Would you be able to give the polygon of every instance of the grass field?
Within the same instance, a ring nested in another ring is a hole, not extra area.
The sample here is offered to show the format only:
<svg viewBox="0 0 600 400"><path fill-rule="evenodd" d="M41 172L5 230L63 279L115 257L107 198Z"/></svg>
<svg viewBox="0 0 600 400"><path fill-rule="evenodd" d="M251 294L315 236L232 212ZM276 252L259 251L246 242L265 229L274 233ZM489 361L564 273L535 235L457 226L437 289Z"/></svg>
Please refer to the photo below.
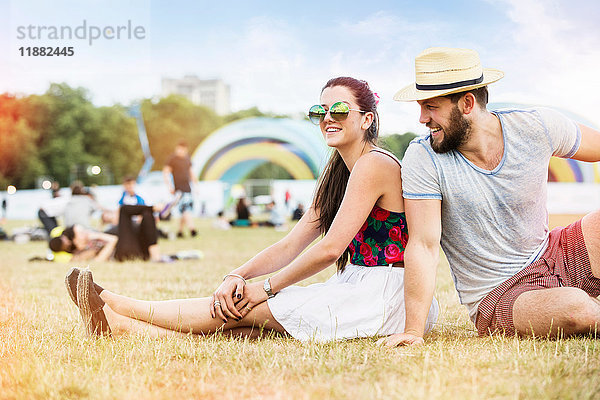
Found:
<svg viewBox="0 0 600 400"><path fill-rule="evenodd" d="M303 344L290 339L273 337L251 341L217 336L154 340L142 336L91 338L85 335L77 310L66 293L63 280L70 265L45 262L28 262L28 257L45 254L45 243L35 242L18 245L11 242L0 243L0 399L139 399L255 399L259 398L278 399L478 399L487 398L510 399L600 399L600 342L592 338L541 340L494 337L478 339L464 307L460 307L445 260L439 266L436 295L442 305L439 323L422 348L378 348L373 338L325 344ZM202 221L200 238L161 242L162 249L167 252L193 248L201 249L206 257L200 261L181 261L173 264L108 262L90 265L96 280L111 290L143 299L163 299L204 296L212 293L224 274L285 234L266 228L213 231L208 221ZM324 280L335 271L331 267L303 284ZM565 216L559 222L569 222L573 217Z"/></svg>

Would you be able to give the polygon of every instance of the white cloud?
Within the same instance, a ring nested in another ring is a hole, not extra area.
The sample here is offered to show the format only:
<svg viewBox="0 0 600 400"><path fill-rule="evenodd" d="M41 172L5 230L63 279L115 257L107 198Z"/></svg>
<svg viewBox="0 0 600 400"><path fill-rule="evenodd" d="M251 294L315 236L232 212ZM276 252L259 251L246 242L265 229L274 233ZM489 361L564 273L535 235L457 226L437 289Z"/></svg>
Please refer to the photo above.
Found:
<svg viewBox="0 0 600 400"><path fill-rule="evenodd" d="M33 74L18 70L4 82L1 89L28 93L45 91L50 81L64 81L89 88L97 104L109 104L114 101L126 103L133 98L148 97L160 93L160 78L195 74L202 78L220 77L232 86L232 108L237 109L257 106L263 110L281 113L296 113L317 102L320 88L331 76L348 75L367 80L381 98L380 111L383 132L422 131L418 122L418 106L395 102L391 98L396 91L414 80L414 57L425 48L434 45L469 47L479 50L485 65L505 70L507 76L491 88L491 101L533 103L559 106L581 114L599 125L596 96L600 89L600 79L595 78L600 59L600 31L596 26L598 7L590 4L591 12L582 12L583 0L544 2L529 0L489 0L495 13L480 17L479 26L470 25L454 18L458 12L441 19L442 13L424 6L419 12L398 7L391 11L376 11L354 20L338 15L324 24L292 16L280 17L254 16L233 25L227 18L209 28L168 26L169 39L156 37L156 42L151 42L149 62L129 62L125 66L107 50L97 54L105 59L89 73L89 68L84 67L44 71ZM486 18L501 28L490 36Z"/></svg>
<svg viewBox="0 0 600 400"><path fill-rule="evenodd" d="M516 101L560 107L579 114L600 126L600 120L597 116L597 94L600 90L600 81L597 77L597 71L600 64L600 49L598 45L600 38L600 31L596 25L589 23L592 16L581 12L582 5L576 1L542 2L531 0L505 0L508 7L507 15L515 25L505 48L497 50L505 53L505 67L498 66L506 71L505 85L499 84L502 90L499 94L499 101Z"/></svg>

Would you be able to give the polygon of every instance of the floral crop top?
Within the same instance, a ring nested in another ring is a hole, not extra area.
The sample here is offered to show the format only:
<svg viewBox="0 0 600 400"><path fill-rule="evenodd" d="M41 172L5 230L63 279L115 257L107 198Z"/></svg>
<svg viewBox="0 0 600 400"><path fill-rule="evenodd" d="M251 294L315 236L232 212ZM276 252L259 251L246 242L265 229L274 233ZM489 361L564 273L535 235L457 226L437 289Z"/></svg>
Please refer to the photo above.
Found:
<svg viewBox="0 0 600 400"><path fill-rule="evenodd" d="M349 245L350 253L350 262L355 265L366 266L385 266L397 262L404 261L404 250L408 241L408 231L404 212L392 212L375 205L367 219L357 234Z"/></svg>

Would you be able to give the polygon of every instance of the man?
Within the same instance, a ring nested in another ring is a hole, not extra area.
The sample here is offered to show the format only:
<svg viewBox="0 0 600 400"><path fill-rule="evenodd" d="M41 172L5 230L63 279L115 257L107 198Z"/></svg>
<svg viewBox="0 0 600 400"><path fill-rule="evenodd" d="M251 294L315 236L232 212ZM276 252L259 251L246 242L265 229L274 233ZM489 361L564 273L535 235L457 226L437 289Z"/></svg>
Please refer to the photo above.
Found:
<svg viewBox="0 0 600 400"><path fill-rule="evenodd" d="M179 209L181 213L181 217L179 229L177 236L183 238L183 229L187 226L190 230L191 236L195 237L197 234L193 221L191 213L193 206L193 200L190 182L196 183L197 179L192 170L192 164L189 156L187 142L181 141L176 146L174 152L167 161L163 169L163 176L171 194L181 193L181 197L179 200Z"/></svg>
<svg viewBox="0 0 600 400"><path fill-rule="evenodd" d="M416 57L416 83L399 91L393 98L399 101L417 101L421 108L420 122L430 128L430 134L411 143L403 160L403 193L410 238L405 254L406 271L405 276L406 322L405 332L383 339L387 345L423 343L423 332L434 289L440 242L448 259L460 302L467 307L480 335L498 332L523 335L552 336L591 333L600 327L600 261L600 210L593 212L566 228L558 228L549 233L547 224L546 191L549 159L554 156L591 162L600 161L600 132L572 121L555 111L542 109L487 111L487 85L502 78L504 73L493 69L483 69L476 51L463 49L429 48Z"/></svg>

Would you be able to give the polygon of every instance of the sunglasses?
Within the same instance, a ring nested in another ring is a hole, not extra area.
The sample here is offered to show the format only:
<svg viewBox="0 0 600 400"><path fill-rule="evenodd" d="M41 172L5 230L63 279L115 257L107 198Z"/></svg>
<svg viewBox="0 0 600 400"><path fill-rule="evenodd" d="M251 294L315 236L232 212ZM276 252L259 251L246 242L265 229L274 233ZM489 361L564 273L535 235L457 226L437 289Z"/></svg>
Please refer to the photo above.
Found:
<svg viewBox="0 0 600 400"><path fill-rule="evenodd" d="M321 105L315 105L310 108L308 114L309 119L313 124L318 125L323 121L328 112L333 120L338 121L342 121L346 119L350 111L356 111L361 113L365 113L366 111L355 109L351 109L348 104L340 101L331 105L328 111Z"/></svg>

